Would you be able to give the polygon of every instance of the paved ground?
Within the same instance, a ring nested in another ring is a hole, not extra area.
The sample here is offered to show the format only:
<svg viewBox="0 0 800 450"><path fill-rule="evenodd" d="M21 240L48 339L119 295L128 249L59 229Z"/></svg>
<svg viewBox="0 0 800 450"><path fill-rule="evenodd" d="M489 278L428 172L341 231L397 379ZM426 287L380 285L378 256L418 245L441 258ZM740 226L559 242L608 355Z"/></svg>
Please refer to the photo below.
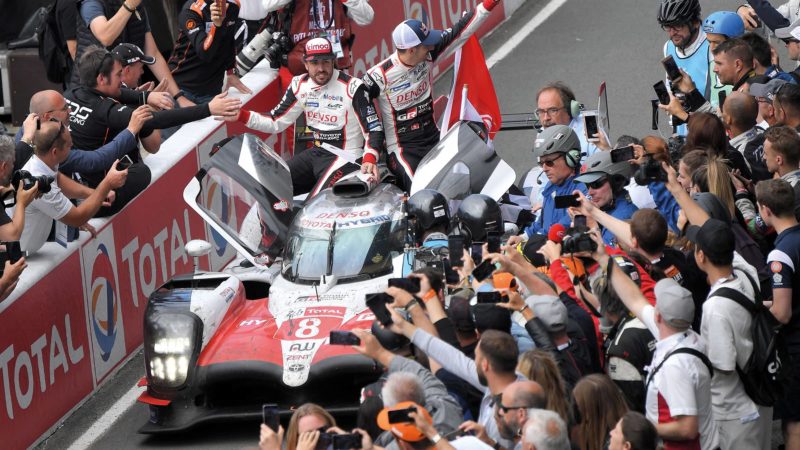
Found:
<svg viewBox="0 0 800 450"><path fill-rule="evenodd" d="M612 2L599 2L595 0L569 0L506 58L493 67L492 74L503 113L528 112L534 109L534 95L537 89L549 81L562 80L573 88L579 100L593 110L596 106L598 85L603 81L607 81L611 114L611 136L614 140L623 133L641 137L650 134L652 85L663 76L660 64L661 49L666 37L655 20L657 5L655 0L616 0ZM136 433L137 428L147 420L148 414L144 407L137 405L124 413L120 418L91 448L153 448L253 448L257 445L258 427L256 423L208 427L176 437L153 439ZM143 362L140 354L130 362L113 381L83 407L52 437L40 448L65 448L78 437L133 385L142 374ZM500 132L495 143L497 150L518 172L518 178L532 166L531 149L535 132L531 131ZM489 55L536 15L547 1L529 0L512 19L483 42L485 54ZM702 4L705 12L732 7L732 3L719 0L704 0ZM437 92L443 94L449 90L447 76L436 85ZM662 132L668 132L662 117Z"/></svg>

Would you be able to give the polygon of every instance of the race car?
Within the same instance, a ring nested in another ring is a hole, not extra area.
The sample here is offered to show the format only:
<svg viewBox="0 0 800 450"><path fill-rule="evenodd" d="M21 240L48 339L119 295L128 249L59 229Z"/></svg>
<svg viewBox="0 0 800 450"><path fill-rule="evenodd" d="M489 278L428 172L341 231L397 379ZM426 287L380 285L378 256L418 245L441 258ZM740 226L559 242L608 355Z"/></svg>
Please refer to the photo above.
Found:
<svg viewBox="0 0 800 450"><path fill-rule="evenodd" d="M317 402L333 414L357 412L360 388L378 379L383 369L348 346L328 345L331 330L371 329L375 317L365 305L365 295L385 290L389 278L402 276L410 265L407 256L410 228L404 209L404 194L393 184L378 182L356 172L295 208L288 165L270 148L254 135L246 134L221 142L214 154L187 186L183 198L212 227L215 236L233 247L242 256L221 273L198 272L173 278L151 294L144 316L145 390L138 399L149 406L150 419L139 431L149 433L180 431L211 420L259 417L262 403L274 403L285 416L304 402ZM456 127L441 143L456 150L432 152L433 164L452 175L431 183L449 187L454 199L461 196L452 186L479 192L491 181L493 191L502 185L493 174L497 170L508 170L470 127ZM480 152L483 167L467 169L459 151ZM515 180L512 169L509 184Z"/></svg>

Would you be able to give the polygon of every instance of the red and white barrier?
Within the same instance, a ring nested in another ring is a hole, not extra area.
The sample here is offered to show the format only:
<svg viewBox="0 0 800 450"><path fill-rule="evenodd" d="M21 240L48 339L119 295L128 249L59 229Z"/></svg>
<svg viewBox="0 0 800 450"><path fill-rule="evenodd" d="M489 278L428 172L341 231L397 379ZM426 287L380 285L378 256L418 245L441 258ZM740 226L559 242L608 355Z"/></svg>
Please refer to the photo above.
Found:
<svg viewBox="0 0 800 450"><path fill-rule="evenodd" d="M42 440L140 348L142 341L142 317L149 294L173 276L192 270L192 262L182 247L191 239L206 239L214 245L212 255L200 262L203 269L219 270L235 256L234 251L215 235L182 200L183 187L206 160L213 144L227 136L245 132L241 124L215 121L210 118L186 126L164 143L159 152L145 159L153 174L153 181L147 189L113 218L92 220L99 236L93 240L85 233L65 249L54 243L47 243L38 254L32 256L15 292L0 304L0 431L6 448L26 448ZM464 11L474 6L474 0L405 0L388 2L373 2L376 12L374 23L364 28L356 27L357 38L354 44L354 74L359 75L391 53L391 30L404 17L424 19L434 28L446 28L458 19ZM248 110L265 111L277 104L282 94L276 75L263 62L242 79L255 94L242 97ZM521 0L506 0L505 11L496 11L478 33L482 36L495 28L521 4ZM236 214L222 190L210 188L204 193L220 214ZM288 157L288 146L282 136L262 136L283 156ZM436 65L436 74L452 64L451 58Z"/></svg>

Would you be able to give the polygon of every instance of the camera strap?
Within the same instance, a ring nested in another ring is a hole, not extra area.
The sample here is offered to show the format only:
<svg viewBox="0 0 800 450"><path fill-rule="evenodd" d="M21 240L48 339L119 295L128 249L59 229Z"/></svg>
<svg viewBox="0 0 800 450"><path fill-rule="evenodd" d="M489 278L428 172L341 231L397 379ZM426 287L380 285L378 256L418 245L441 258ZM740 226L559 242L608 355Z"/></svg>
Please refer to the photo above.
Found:
<svg viewBox="0 0 800 450"><path fill-rule="evenodd" d="M324 10L319 12L319 2L323 0L311 0L312 4L312 16L314 25L322 31L326 31L332 28L335 24L335 16L333 8L333 0L328 0L328 12L330 19L325 25L324 14Z"/></svg>

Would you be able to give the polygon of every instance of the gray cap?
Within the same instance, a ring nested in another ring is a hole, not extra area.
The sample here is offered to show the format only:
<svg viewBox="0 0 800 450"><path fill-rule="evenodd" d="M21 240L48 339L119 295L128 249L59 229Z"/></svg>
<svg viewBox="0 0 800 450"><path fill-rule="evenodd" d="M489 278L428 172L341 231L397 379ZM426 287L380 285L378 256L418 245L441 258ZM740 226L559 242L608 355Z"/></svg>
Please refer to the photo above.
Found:
<svg viewBox="0 0 800 450"><path fill-rule="evenodd" d="M764 84L754 83L750 85L749 93L751 96L765 98L770 102L774 101L774 97L782 85L789 83L787 81L775 78Z"/></svg>
<svg viewBox="0 0 800 450"><path fill-rule="evenodd" d="M558 297L550 295L534 295L527 298L526 303L531 307L533 314L541 320L548 332L553 333L566 330L567 318L567 310L565 305Z"/></svg>
<svg viewBox="0 0 800 450"><path fill-rule="evenodd" d="M622 161L615 163L612 162L611 151L601 151L599 150L587 159L581 170L581 175L574 180L583 183L591 183L599 179L604 176L611 175L620 175L626 178L630 178L633 171L631 165L628 161Z"/></svg>
<svg viewBox="0 0 800 450"><path fill-rule="evenodd" d="M576 133L569 127L565 125L554 125L544 129L536 138L534 145L534 153L535 157L539 157L551 154L560 153L566 153L572 150L576 150L580 151L581 147L580 141Z"/></svg>
<svg viewBox="0 0 800 450"><path fill-rule="evenodd" d="M779 28L775 30L775 36L779 39L793 39L800 40L800 19L799 19L792 23L788 26L783 28Z"/></svg>
<svg viewBox="0 0 800 450"><path fill-rule="evenodd" d="M689 328L694 320L695 308L693 298L691 292L682 287L673 278L666 278L657 282L654 290L656 298L656 309L667 324L673 328L680 330L684 330Z"/></svg>

